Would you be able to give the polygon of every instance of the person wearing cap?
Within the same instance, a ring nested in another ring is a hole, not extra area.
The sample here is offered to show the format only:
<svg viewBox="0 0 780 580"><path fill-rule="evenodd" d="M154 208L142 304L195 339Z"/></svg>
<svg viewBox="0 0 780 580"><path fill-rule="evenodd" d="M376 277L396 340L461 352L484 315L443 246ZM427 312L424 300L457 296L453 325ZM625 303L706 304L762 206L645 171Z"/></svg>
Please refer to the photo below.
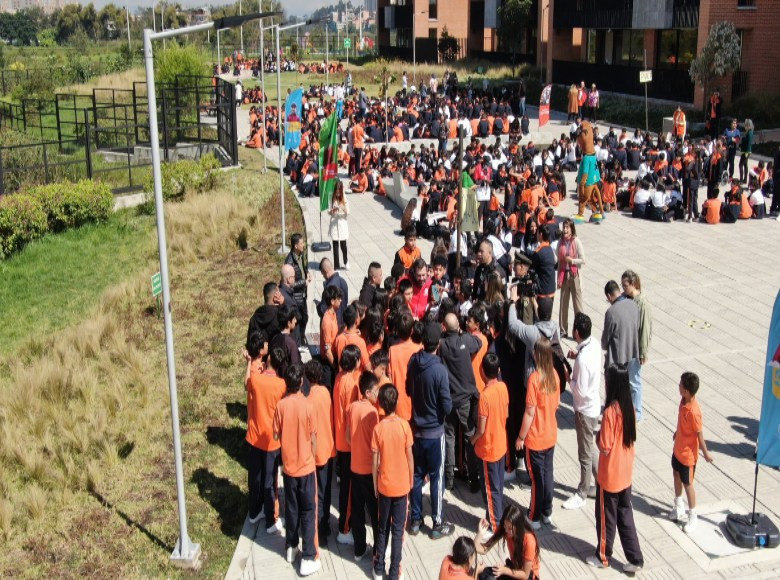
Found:
<svg viewBox="0 0 780 580"><path fill-rule="evenodd" d="M453 534L453 525L442 520L443 507L445 446L445 420L452 410L448 371L437 354L442 333L441 324L431 321L424 325L422 335L423 349L412 356L409 362L405 388L412 402L412 417L414 469L413 486L411 496L411 511L410 534L418 535L423 519L422 492L425 476L429 478L433 526L429 537L434 540Z"/></svg>

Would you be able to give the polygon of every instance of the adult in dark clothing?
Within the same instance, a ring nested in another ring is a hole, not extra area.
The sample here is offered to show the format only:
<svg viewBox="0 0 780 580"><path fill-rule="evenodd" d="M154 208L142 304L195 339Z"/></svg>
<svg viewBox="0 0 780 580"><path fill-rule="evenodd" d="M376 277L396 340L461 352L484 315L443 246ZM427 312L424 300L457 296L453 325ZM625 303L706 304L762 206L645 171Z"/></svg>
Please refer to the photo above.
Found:
<svg viewBox="0 0 780 580"><path fill-rule="evenodd" d="M346 281L340 277L339 273L334 269L333 264L329 258L323 258L320 263L319 269L325 280L323 290L330 286L336 286L341 291L342 301L340 306L336 313L338 322L340 329L343 325L343 312L349 303L348 292L348 286ZM317 307L317 312L321 318L329 306L324 301L320 301Z"/></svg>
<svg viewBox="0 0 780 580"><path fill-rule="evenodd" d="M294 282L291 284L293 297L298 307L300 318L300 324L296 333L296 340L299 346L306 343L305 334L308 321L307 296L307 289L311 279L308 270L308 261L304 253L306 249L305 241L302 235L297 233L292 235L290 242L291 249L285 260L285 265L291 265L295 274Z"/></svg>
<svg viewBox="0 0 780 580"><path fill-rule="evenodd" d="M627 158L627 170L638 170L641 163L641 154L639 148L632 144L626 152Z"/></svg>
<svg viewBox="0 0 780 580"><path fill-rule="evenodd" d="M772 201L770 211L774 216L780 213L780 145L774 155L772 180L773 192Z"/></svg>
<svg viewBox="0 0 780 580"><path fill-rule="evenodd" d="M300 354L298 350L298 346L294 338L295 329L299 319L298 309L294 306L283 305L279 311L278 318L281 330L269 343L269 349L280 348L284 351L287 358L287 365L301 362ZM286 373L286 366L284 370Z"/></svg>
<svg viewBox="0 0 780 580"><path fill-rule="evenodd" d="M381 265L377 262L372 262L369 266L366 277L364 279L361 289L358 302L369 308L373 306L376 289L382 285L383 281L383 273Z"/></svg>
<svg viewBox="0 0 780 580"><path fill-rule="evenodd" d="M443 486L445 438L444 427L445 421L452 409L448 371L436 353L439 347L442 331L439 322L427 322L422 333L423 349L412 356L409 362L405 388L412 401L412 417L414 469L413 486L411 494L411 516L410 533L415 536L419 531L423 518L422 489L426 475L429 476L433 525L430 537L436 539L453 534L453 525L442 520L444 486Z"/></svg>
<svg viewBox="0 0 780 580"><path fill-rule="evenodd" d="M475 432L477 417L479 393L477 389L472 363L472 359L481 349L481 340L470 333L461 333L458 317L452 312L445 316L443 323L444 331L439 348L439 355L448 372L450 392L452 403L452 410L447 416L445 426L445 488L449 490L454 488L455 450L459 427L464 440L469 477L478 484L479 465L472 445L467 441Z"/></svg>
<svg viewBox="0 0 780 580"><path fill-rule="evenodd" d="M300 318L300 310L295 295L294 287L295 281L295 272L293 266L288 264L284 264L281 269L281 279L278 286L280 294L282 298L282 304L288 306L295 308ZM296 334L298 331L296 328Z"/></svg>
<svg viewBox="0 0 780 580"><path fill-rule="evenodd" d="M698 190L700 186L701 166L701 160L698 155L694 155L683 168L683 201L687 216L687 220L690 221L692 217L699 220Z"/></svg>
<svg viewBox="0 0 780 580"><path fill-rule="evenodd" d="M637 421L642 420L642 396L641 371L639 347L639 334L640 312L636 302L622 293L616 281L610 281L605 285L604 293L611 306L606 310L601 341L602 350L606 351L605 358L605 369L614 364L618 365L627 364L630 384L632 401L634 405Z"/></svg>
<svg viewBox="0 0 780 580"><path fill-rule="evenodd" d="M279 304L283 299L276 283L270 282L264 285L263 289L264 301L264 305L259 307L254 313L250 319L247 334L247 343L249 343L249 338L254 332L262 331L270 342L280 331L278 319Z"/></svg>
<svg viewBox="0 0 780 580"><path fill-rule="evenodd" d="M498 271L504 281L506 280L506 273L494 258L492 243L488 240L484 240L480 243L477 255L477 260L478 264L474 274L473 294L472 298L476 300L484 300L486 295L485 283L490 273L494 270Z"/></svg>
<svg viewBox="0 0 780 580"><path fill-rule="evenodd" d="M623 170L628 170L628 156L624 146L622 143L618 143L617 147L613 153L614 159L619 163Z"/></svg>
<svg viewBox="0 0 780 580"><path fill-rule="evenodd" d="M537 295L537 299L542 298L547 298L554 299L557 286L555 267L556 261L556 256L550 245L550 231L546 228L539 228L538 233L538 237L540 245L531 257L533 269L538 277L539 285Z"/></svg>

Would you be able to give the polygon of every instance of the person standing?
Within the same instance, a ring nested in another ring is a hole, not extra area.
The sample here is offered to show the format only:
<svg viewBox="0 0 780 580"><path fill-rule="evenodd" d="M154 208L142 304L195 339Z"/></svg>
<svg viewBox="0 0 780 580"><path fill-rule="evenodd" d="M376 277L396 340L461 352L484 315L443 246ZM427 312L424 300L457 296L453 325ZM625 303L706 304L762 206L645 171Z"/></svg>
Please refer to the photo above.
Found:
<svg viewBox="0 0 780 580"><path fill-rule="evenodd" d="M605 286L604 292L610 305L605 314L604 325L601 340L602 350L606 351L605 362L605 368L615 365L627 365L629 375L631 379L631 395L636 412L636 419L641 421L641 383L639 377L640 362L639 357L639 309L636 303L627 296L621 293L617 282L611 280Z"/></svg>
<svg viewBox="0 0 780 580"><path fill-rule="evenodd" d="M596 118L600 103L600 97L595 83L593 83L590 91L588 94L588 105L590 116L590 121L595 124L596 122Z"/></svg>
<svg viewBox="0 0 780 580"><path fill-rule="evenodd" d="M422 335L423 350L413 355L409 362L405 389L412 402L412 412L414 479L411 497L411 509L410 534L417 535L423 520L422 489L426 474L429 478L433 526L429 537L434 540L453 534L454 526L442 520L443 506L445 445L444 434L445 417L452 411L452 404L447 371L437 354L442 333L441 324L429 321L424 327Z"/></svg>
<svg viewBox="0 0 780 580"><path fill-rule="evenodd" d="M559 321L561 337L568 338L568 312L570 299L572 300L575 315L583 311L580 270L585 261L585 254L581 240L577 237L575 224L570 218L566 218L563 223L563 236L558 245L557 253L558 263L557 285L560 290L561 299Z"/></svg>
<svg viewBox="0 0 780 580"><path fill-rule="evenodd" d="M579 107L578 90L575 84L571 84L568 94L568 107L567 124L571 123L576 120L579 114Z"/></svg>
<svg viewBox="0 0 780 580"><path fill-rule="evenodd" d="M719 126L721 114L722 99L717 88L710 97L707 107L707 127L709 131L709 134L712 139L716 139L719 133Z"/></svg>
<svg viewBox="0 0 780 580"><path fill-rule="evenodd" d="M632 574L642 569L644 561L636 530L631 500L632 488L632 474L635 454L636 424L627 370L623 364L619 367L613 365L607 369L605 410L598 439L598 447L600 452L597 485L597 494L595 511L597 534L597 553L586 558L588 565L598 568L609 568L616 529L627 561L623 566L623 572Z"/></svg>
<svg viewBox="0 0 780 580"><path fill-rule="evenodd" d="M330 217L329 232L329 236L333 243L334 265L336 270L340 269L340 261L339 250L340 248L345 270L349 270L349 266L347 252L347 242L349 235L348 219L349 211L349 205L345 197L343 183L338 179L333 194L329 213Z"/></svg>
<svg viewBox="0 0 780 580"><path fill-rule="evenodd" d="M639 366L629 370L632 383L632 392L638 391L638 400L635 400L635 407L637 411L637 420L640 421L642 417L642 399L641 368L647 361L652 338L652 314L650 305L641 289L641 281L639 275L631 270L626 270L621 277L621 282L624 294L635 302L639 310Z"/></svg>
<svg viewBox="0 0 780 580"><path fill-rule="evenodd" d="M754 136L754 125L751 119L745 119L744 125L745 133L739 145L741 152L739 164L740 182L744 184L747 183L749 175L749 170L748 165L750 156L752 153L752 148Z"/></svg>
<svg viewBox="0 0 780 580"><path fill-rule="evenodd" d="M295 276L292 286L294 300L300 315L298 328L295 337L297 345L300 346L307 344L305 335L308 321L307 294L308 290L308 285L313 280L308 270L308 260L304 253L306 249L306 241L302 234L296 233L291 236L290 244L291 249L283 264L291 266L294 270Z"/></svg>
<svg viewBox="0 0 780 580"><path fill-rule="evenodd" d="M339 328L343 327L343 313L349 303L349 290L346 281L335 271L334 266L329 258L324 258L320 261L319 270L324 279L323 292L329 287L334 286L340 290L341 294L342 300L337 311L337 316ZM323 299L317 307L318 313L322 318L329 305Z"/></svg>
<svg viewBox="0 0 780 580"><path fill-rule="evenodd" d="M585 313L577 313L574 318L573 334L578 348L568 353L568 358L575 359L571 382L571 389L575 414L575 426L580 467L580 480L576 492L561 506L565 509L571 510L583 507L590 492L591 482L591 472L596 478L598 465L598 452L595 439L601 410L600 397L600 368L601 354L598 343L591 336L592 322Z"/></svg>
<svg viewBox="0 0 780 580"><path fill-rule="evenodd" d="M727 168L730 179L733 179L737 149L741 139L741 133L737 125L737 119L732 119L729 128L725 130L724 134L727 151Z"/></svg>

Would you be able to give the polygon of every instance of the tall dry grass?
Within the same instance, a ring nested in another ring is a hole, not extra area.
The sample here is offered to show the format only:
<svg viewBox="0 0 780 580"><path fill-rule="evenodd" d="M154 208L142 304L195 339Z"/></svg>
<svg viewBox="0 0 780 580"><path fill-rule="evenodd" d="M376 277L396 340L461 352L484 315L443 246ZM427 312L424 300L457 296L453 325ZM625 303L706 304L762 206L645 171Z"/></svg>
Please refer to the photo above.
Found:
<svg viewBox="0 0 780 580"><path fill-rule="evenodd" d="M105 89L115 89L132 90L134 82L141 82L145 80L145 71L143 67L137 67L121 72L98 76L91 79L86 83L69 85L58 90L58 92L69 94L73 93L78 94L90 94L94 88Z"/></svg>

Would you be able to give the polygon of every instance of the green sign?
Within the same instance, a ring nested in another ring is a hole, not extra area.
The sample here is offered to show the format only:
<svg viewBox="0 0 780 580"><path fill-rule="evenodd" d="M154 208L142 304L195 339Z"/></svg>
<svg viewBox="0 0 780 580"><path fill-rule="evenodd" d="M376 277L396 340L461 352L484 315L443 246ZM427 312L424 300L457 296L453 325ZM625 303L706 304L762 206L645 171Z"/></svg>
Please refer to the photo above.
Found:
<svg viewBox="0 0 780 580"><path fill-rule="evenodd" d="M351 41L349 38L345 38L343 44L343 45L345 49L349 49L351 46Z"/></svg>
<svg viewBox="0 0 780 580"><path fill-rule="evenodd" d="M162 292L162 286L161 275L159 272L151 276L151 283L153 296L159 296Z"/></svg>

